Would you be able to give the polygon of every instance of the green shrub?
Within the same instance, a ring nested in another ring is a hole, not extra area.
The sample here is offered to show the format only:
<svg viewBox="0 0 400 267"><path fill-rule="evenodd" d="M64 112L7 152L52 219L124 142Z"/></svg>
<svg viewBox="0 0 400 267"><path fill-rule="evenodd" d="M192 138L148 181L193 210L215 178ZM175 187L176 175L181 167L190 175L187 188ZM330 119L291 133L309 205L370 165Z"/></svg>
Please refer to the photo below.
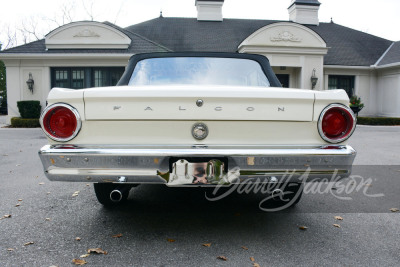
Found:
<svg viewBox="0 0 400 267"><path fill-rule="evenodd" d="M389 126L400 125L400 118L379 117L378 117L358 117L357 120L357 124L362 125L384 125Z"/></svg>
<svg viewBox="0 0 400 267"><path fill-rule="evenodd" d="M40 117L41 109L40 101L18 101L17 104L20 114L22 118L38 118Z"/></svg>
<svg viewBox="0 0 400 267"><path fill-rule="evenodd" d="M12 119L11 117L11 126L17 128L33 128L40 127L39 119L37 118L30 118L26 119L26 118L13 117Z"/></svg>

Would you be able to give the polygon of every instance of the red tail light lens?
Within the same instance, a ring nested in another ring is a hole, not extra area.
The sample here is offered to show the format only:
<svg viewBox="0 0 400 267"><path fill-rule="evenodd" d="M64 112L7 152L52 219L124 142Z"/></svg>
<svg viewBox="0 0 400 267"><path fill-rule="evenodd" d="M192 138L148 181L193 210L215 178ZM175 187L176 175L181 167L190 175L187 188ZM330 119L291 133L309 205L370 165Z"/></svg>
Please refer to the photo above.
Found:
<svg viewBox="0 0 400 267"><path fill-rule="evenodd" d="M331 104L324 109L321 114L318 123L318 129L321 136L325 141L332 143L338 143L342 142L350 137L354 131L356 124L356 118L354 114L350 108L346 106L339 104Z"/></svg>
<svg viewBox="0 0 400 267"><path fill-rule="evenodd" d="M41 125L43 130L48 137L56 141L63 142L69 141L75 137L78 133L81 127L81 120L78 111L70 105L58 103L50 106L45 109L42 114L40 120Z"/></svg>

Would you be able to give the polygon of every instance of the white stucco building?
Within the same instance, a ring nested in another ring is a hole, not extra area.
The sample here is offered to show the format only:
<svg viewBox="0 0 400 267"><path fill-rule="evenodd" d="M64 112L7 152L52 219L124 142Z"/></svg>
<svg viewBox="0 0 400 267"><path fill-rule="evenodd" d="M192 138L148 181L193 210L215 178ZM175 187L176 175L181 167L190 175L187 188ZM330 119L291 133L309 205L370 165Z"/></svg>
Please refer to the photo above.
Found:
<svg viewBox="0 0 400 267"><path fill-rule="evenodd" d="M310 88L316 90L345 89L350 96L354 94L360 96L366 107L360 112L360 116L400 117L400 42L395 42L348 28L331 22L321 23L318 18L318 11L321 3L317 0L293 0L288 8L289 21L229 19L223 18L223 0L196 0L195 5L198 12L198 18L172 18L160 17L124 28L105 22L84 21L71 23L60 27L47 34L44 39L0 52L0 59L4 61L7 69L8 119L19 115L16 102L22 100L40 100L43 107L51 87L81 88L114 85L122 74L130 56L138 53L180 51L214 51L263 54L268 57L275 72L284 86L298 88ZM26 82L31 75L34 81L33 91L29 90ZM313 75L319 79L316 85L312 88L311 79Z"/></svg>

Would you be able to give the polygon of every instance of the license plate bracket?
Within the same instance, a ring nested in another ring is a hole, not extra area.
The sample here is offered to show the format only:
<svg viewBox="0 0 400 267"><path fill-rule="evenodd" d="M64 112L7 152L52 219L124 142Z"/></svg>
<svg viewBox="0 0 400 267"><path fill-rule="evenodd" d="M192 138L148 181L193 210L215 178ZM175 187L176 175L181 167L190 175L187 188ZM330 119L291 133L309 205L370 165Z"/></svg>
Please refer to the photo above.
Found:
<svg viewBox="0 0 400 267"><path fill-rule="evenodd" d="M207 158L193 157L189 158L185 157L186 158L170 158L170 169L168 183L170 185L175 185L190 184L195 185L222 184L226 184L229 182L226 180L227 166L227 160L224 158Z"/></svg>

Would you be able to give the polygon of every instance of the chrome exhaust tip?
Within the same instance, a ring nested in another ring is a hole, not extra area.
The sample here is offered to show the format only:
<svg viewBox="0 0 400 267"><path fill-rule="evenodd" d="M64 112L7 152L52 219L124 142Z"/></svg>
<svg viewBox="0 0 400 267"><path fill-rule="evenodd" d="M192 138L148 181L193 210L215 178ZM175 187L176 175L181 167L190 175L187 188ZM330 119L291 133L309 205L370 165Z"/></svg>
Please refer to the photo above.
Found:
<svg viewBox="0 0 400 267"><path fill-rule="evenodd" d="M120 202L122 200L123 196L121 191L117 189L113 190L110 194L110 200L116 203Z"/></svg>

